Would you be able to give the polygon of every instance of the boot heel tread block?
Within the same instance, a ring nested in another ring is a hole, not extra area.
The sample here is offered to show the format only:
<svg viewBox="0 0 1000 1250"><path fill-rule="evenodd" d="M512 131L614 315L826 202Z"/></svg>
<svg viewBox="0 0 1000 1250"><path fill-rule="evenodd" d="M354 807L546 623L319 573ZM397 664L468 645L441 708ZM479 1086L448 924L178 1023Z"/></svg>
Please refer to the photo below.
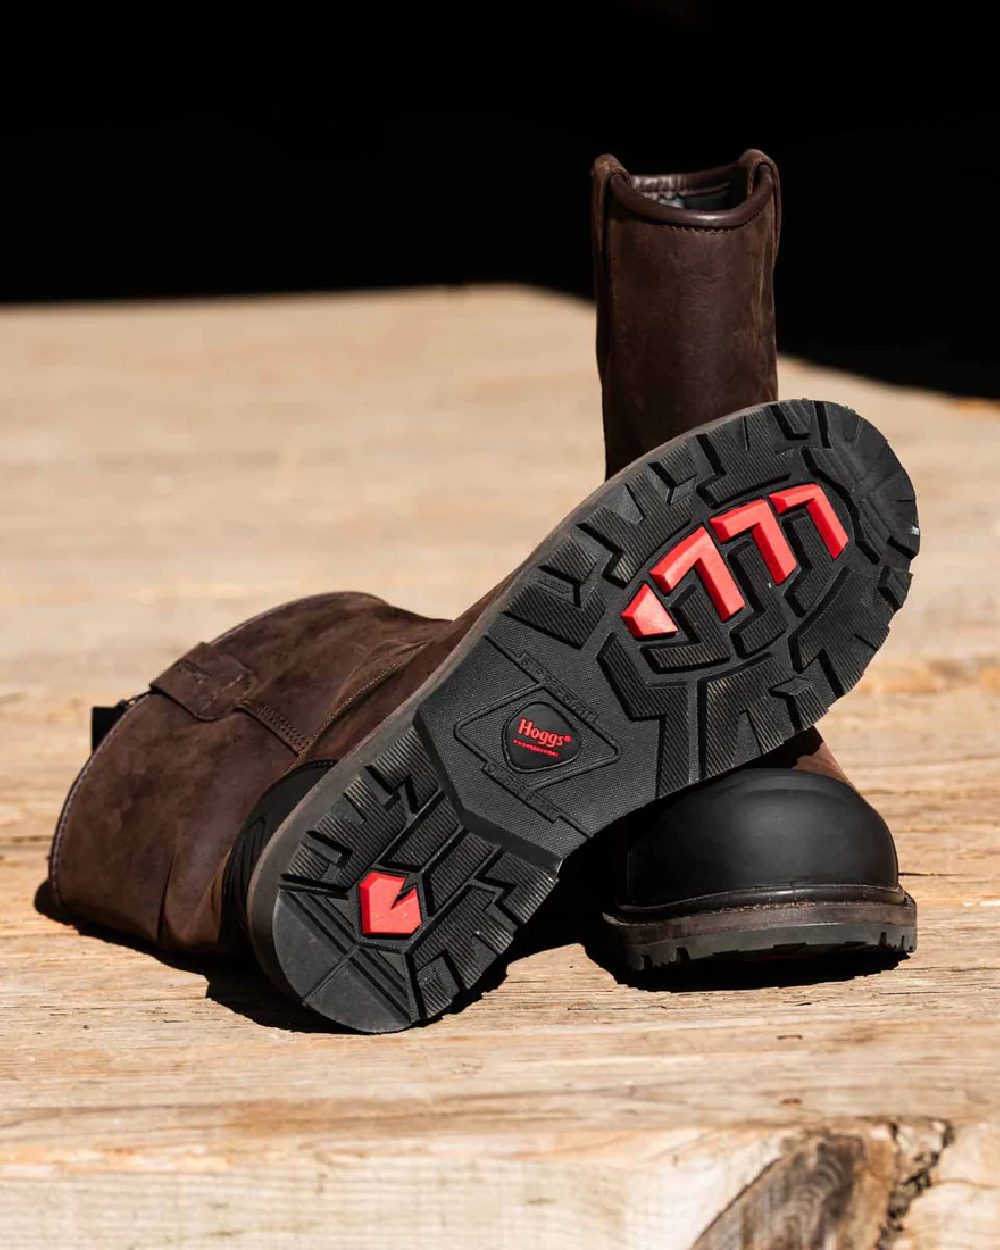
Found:
<svg viewBox="0 0 1000 1250"><path fill-rule="evenodd" d="M273 928L283 975L301 1002L344 1024L367 1031L393 1031L438 1015L454 998L471 990L553 888L555 875L496 848L463 827L445 795L428 756L412 728L383 751L345 791L345 800L320 823L321 829L307 833L280 884ZM415 888L419 897L421 922L413 933L396 936L363 933L354 887L372 872L403 877L402 896ZM321 858L314 846L325 846L326 827L351 846L346 872L330 882L329 859Z"/></svg>

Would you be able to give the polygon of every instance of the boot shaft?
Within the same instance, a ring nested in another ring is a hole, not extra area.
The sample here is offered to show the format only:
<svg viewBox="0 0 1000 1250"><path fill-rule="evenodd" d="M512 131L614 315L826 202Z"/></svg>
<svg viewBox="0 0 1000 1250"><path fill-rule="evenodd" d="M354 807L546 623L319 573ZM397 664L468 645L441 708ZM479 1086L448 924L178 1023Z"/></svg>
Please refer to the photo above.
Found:
<svg viewBox="0 0 1000 1250"><path fill-rule="evenodd" d="M594 164L592 218L597 310L597 360L602 382L607 475L673 437L730 412L777 398L775 325L772 277L780 230L780 195L777 168L765 154L751 149L731 165L692 174L632 177L613 156L602 156Z"/></svg>

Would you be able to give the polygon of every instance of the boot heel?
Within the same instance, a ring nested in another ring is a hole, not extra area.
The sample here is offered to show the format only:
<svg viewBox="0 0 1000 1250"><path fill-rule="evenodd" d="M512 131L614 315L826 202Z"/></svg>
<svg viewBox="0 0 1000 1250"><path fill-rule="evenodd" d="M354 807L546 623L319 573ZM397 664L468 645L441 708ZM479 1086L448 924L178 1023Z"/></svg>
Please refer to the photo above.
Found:
<svg viewBox="0 0 1000 1250"><path fill-rule="evenodd" d="M259 961L277 983L304 1005L345 1026L365 1032L394 1032L437 1015L478 982L556 885L555 868L546 869L472 833L461 824L426 750L411 726L386 746L364 767L333 804L306 800L287 822L283 835L297 844L274 882L282 860L280 846L256 886L257 899L277 888L273 907L262 910L250 899L251 938Z"/></svg>

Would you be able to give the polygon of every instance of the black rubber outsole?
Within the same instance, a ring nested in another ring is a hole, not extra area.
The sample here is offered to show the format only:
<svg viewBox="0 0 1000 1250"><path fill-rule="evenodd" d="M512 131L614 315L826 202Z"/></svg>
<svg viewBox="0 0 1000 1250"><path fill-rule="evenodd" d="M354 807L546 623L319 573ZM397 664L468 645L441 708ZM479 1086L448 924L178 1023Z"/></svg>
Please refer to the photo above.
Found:
<svg viewBox="0 0 1000 1250"><path fill-rule="evenodd" d="M602 828L655 800L759 757L811 724L856 683L906 596L919 534L912 486L879 431L838 405L788 401L737 413L658 449L603 485L550 534L440 668L370 737L325 776L284 822L260 857L247 898L250 932L257 959L279 987L331 1020L365 1032L394 1031L437 1016L473 988L555 886L562 861ZM758 530L729 535L711 520L759 499L794 565L779 581ZM847 543L838 551L827 521L779 493L810 484L820 486ZM680 577L675 555L695 548L707 559Z"/></svg>
<svg viewBox="0 0 1000 1250"><path fill-rule="evenodd" d="M897 901L803 900L704 910L662 919L647 919L609 914L604 917L604 933L617 960L637 973L703 961L752 962L775 959L803 960L831 956L880 954L890 958L913 952L917 945L917 908L912 898L899 888Z"/></svg>

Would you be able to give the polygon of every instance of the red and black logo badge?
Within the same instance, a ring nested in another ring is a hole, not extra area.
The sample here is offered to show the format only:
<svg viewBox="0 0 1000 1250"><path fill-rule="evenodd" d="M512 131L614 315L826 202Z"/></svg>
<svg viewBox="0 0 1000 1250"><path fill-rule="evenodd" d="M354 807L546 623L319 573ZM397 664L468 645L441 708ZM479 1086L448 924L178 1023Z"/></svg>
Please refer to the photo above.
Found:
<svg viewBox="0 0 1000 1250"><path fill-rule="evenodd" d="M512 767L522 771L531 771L553 767L567 763L578 755L580 748L579 732L558 712L548 704L534 703L525 707L509 720L503 733L507 757Z"/></svg>

